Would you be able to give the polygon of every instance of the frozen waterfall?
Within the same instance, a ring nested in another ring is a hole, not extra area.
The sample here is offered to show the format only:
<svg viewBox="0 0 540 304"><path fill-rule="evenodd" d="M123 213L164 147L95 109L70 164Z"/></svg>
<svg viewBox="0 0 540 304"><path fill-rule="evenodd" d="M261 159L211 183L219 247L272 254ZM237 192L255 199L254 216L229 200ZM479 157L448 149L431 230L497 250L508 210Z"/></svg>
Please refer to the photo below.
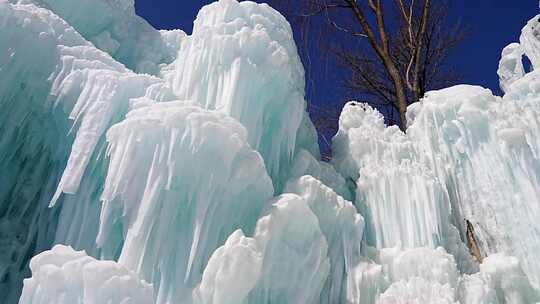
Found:
<svg viewBox="0 0 540 304"><path fill-rule="evenodd" d="M220 0L201 9L191 36L179 30L157 31L135 13L134 0L0 0L0 302L27 304L85 303L231 304L490 303L526 304L540 302L540 121L540 24L536 16L523 28L520 40L503 49L498 72L504 96L500 97L481 87L462 85L427 93L424 99L408 108L408 133L384 125L383 115L365 104L350 101L343 109L334 141L332 163L321 162L314 127L306 110L304 72L288 21L270 6L247 1ZM529 72L522 61L525 55L533 63Z"/></svg>

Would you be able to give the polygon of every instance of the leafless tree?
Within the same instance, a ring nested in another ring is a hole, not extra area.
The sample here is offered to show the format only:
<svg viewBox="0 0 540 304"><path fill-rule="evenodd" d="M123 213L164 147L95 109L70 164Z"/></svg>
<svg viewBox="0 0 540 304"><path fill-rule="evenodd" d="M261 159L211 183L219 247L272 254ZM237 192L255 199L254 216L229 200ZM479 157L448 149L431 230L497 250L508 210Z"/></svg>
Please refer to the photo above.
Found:
<svg viewBox="0 0 540 304"><path fill-rule="evenodd" d="M330 52L344 68L350 72L345 80L345 85L350 89L362 95L368 103L391 107L391 112L399 112L399 126L404 132L407 124L406 117L407 106L420 100L427 90L443 87L455 83L458 79L457 74L450 68L445 66L449 53L464 39L466 30L458 24L451 25L447 17L448 7L443 0L388 0L384 1L380 0L274 0L289 9L286 14L302 18L319 18L331 31L324 39L325 43L331 40L333 35L342 35L341 43L334 43L329 48Z"/></svg>

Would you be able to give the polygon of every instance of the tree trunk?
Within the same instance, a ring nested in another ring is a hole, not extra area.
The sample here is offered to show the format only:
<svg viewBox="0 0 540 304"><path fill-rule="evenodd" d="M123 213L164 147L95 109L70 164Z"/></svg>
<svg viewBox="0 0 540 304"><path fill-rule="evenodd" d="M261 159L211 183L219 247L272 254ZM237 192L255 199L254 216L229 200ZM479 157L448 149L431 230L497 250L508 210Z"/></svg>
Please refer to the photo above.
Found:
<svg viewBox="0 0 540 304"><path fill-rule="evenodd" d="M398 70L393 63L389 63L387 70L390 75L393 82L396 93L397 100L397 104L396 106L399 112L400 116L400 120L399 127L405 134L407 126L407 122L406 113L408 104L407 101L405 84Z"/></svg>
<svg viewBox="0 0 540 304"><path fill-rule="evenodd" d="M407 124L407 119L406 114L407 108L406 99L404 102L400 101L399 100L398 107L400 115L400 122L399 126L401 130L405 133L406 132Z"/></svg>

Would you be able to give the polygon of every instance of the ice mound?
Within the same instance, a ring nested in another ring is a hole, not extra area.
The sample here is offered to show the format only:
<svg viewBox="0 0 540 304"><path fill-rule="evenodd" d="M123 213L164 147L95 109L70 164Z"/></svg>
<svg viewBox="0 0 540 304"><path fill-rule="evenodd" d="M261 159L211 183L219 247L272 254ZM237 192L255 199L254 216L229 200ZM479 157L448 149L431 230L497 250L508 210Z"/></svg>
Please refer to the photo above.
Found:
<svg viewBox="0 0 540 304"><path fill-rule="evenodd" d="M538 293L530 284L516 258L507 256L503 254L496 254L486 257L480 267L480 271L470 275L459 273L454 257L441 247L434 249L423 247L403 251L396 248L389 248L381 250L379 258L388 279L391 284L381 295L377 303L459 303L463 304L484 303L535 303L540 299Z"/></svg>
<svg viewBox="0 0 540 304"><path fill-rule="evenodd" d="M221 0L200 10L191 37L180 31L158 32L134 14L133 0L85 0L75 5L68 1L0 1L0 158L0 293L6 303L21 303L154 303L158 304L381 303L539 303L539 226L540 78L537 70L527 71L521 59L526 55L536 69L540 45L537 16L523 29L521 39L503 50L498 72L505 95L499 98L486 89L463 85L428 93L422 101L409 107L409 125L406 135L396 127L385 127L382 115L366 105L351 101L342 111L331 164L320 162L316 134L304 107L304 74L288 22L270 6L247 1Z"/></svg>
<svg viewBox="0 0 540 304"><path fill-rule="evenodd" d="M402 251L397 248L388 248L381 251L380 258L384 270L392 284L381 295L378 303L459 303L456 297L456 293L459 277L459 273L453 256L449 254L441 247L434 249L423 247Z"/></svg>
<svg viewBox="0 0 540 304"><path fill-rule="evenodd" d="M228 281L228 289L217 290L209 283L204 280L197 291L203 303L280 303L312 303L317 301L328 275L330 264L327 255L328 245L318 224L317 218L311 210L304 199L294 194L285 194L270 202L269 210L259 219L253 239L245 239L240 231L235 232L227 241L224 246L216 251L209 262L209 266L202 278L223 281L221 276L232 277L227 272L215 273L207 273L216 269L226 269L233 273L242 273L247 266L252 270L259 270L258 273L252 272L246 279L256 279L254 286L251 282L245 282L243 277L239 277L241 281L237 282L238 286ZM243 263L230 264L230 259L239 259L241 254L246 255L247 248L242 251L236 250L233 255L231 243L242 241L246 244L252 243L250 257ZM237 298L237 302L226 302L221 298L216 300L216 293L229 296L239 294L234 292L246 283L253 286L249 293L243 292L245 298ZM227 259L216 255L225 251L231 256Z"/></svg>
<svg viewBox="0 0 540 304"><path fill-rule="evenodd" d="M422 278L415 277L407 281L400 281L391 285L388 290L382 294L378 302L380 304L405 304L409 303L442 304L457 304L460 302L454 301L453 292L450 286L437 283L430 282Z"/></svg>
<svg viewBox="0 0 540 304"><path fill-rule="evenodd" d="M61 245L56 245L51 250L41 253L33 258L30 264L33 277L24 281L24 291L20 299L19 304L36 303L49 303L64 304L81 303L92 304L115 303L145 304L153 302L153 290L151 285L139 279L138 275L113 261L100 261L88 256L84 251L76 251L69 247Z"/></svg>
<svg viewBox="0 0 540 304"><path fill-rule="evenodd" d="M194 303L209 304L214 304L241 303L245 301L249 293L255 286L260 276L263 257L261 252L255 239L251 238L245 237L241 230L236 230L227 240L224 245L219 248L214 252L209 260L200 284L193 292Z"/></svg>
<svg viewBox="0 0 540 304"><path fill-rule="evenodd" d="M70 25L50 11L30 4L12 4L1 2L6 32L1 38L11 55L2 67L11 86L3 87L3 111L9 137L5 138L2 165L15 176L5 176L10 183L3 190L2 207L10 211L4 216L2 224L10 229L1 232L6 243L3 247L2 288L15 297L19 289L10 287L29 274L18 270L25 267L29 257L55 243L68 244L101 258L118 259L128 267L140 271L140 275L153 283L158 301L168 301L199 283L208 258L234 229L241 228L251 235L264 202L270 198L274 191L261 157L246 144L248 133L245 128L223 112L210 112L185 102L171 102L177 98L162 79L134 73L88 42ZM165 253L150 258L143 250L154 250L153 243L139 243L139 234L154 235L155 231L144 224L163 212L170 212L171 222L162 224L161 232L170 229L170 233L190 221L183 233L175 236L179 243L163 249ZM316 148L316 136L302 106L298 129L292 135L308 133L301 140ZM28 49L41 48L49 66L40 64ZM140 149L139 141L155 147L165 159ZM131 247L140 248L139 255L124 253ZM224 152L224 138L230 138L229 153ZM141 163L134 171L124 166L134 162ZM33 86L17 85L26 79L32 79ZM39 119L26 119L27 115L35 112ZM145 185L159 174L161 181ZM32 169L37 169L46 176L34 176ZM10 105L20 99L28 102L17 106ZM127 135L137 140L126 142L121 136ZM19 138L21 148L11 150ZM110 147L108 151L105 134L109 134ZM17 193L28 193L27 197L16 198ZM190 179L194 188L184 188ZM132 127L139 124L144 127L138 131ZM15 153L21 149L30 156ZM171 260L174 264L168 268L164 265ZM186 161L189 155L193 156L193 163ZM183 250L174 258L178 246ZM25 217L24 222L19 224L16 219ZM50 184L46 187L41 184L44 179ZM203 170L204 165L217 171ZM25 163L29 170L19 170ZM185 270L178 270L173 265L180 265ZM307 125L307 133L299 129ZM33 135L35 140L23 140ZM156 141L161 133L162 142ZM126 184L125 178L133 179ZM184 197L175 197L184 192Z"/></svg>
<svg viewBox="0 0 540 304"><path fill-rule="evenodd" d="M291 181L287 185L285 192L294 193L300 196L305 200L311 211L317 217L320 228L325 237L328 247L328 256L330 260L330 272L320 298L325 303L330 303L336 300L345 301L347 286L354 284L354 278L350 276L347 270L358 264L361 260L361 245L364 226L364 220L362 216L358 214L352 203L344 199L312 176L307 175Z"/></svg>
<svg viewBox="0 0 540 304"><path fill-rule="evenodd" d="M316 301L323 303L331 303L337 299L345 301L347 287L355 281L346 270L360 261L361 256L360 249L363 227L363 220L351 203L344 200L317 180L310 176L304 176L289 183L285 194L269 202L269 207L258 221L253 238L247 237L239 230L233 233L221 248L213 254L203 275L203 280L194 293L195 303L275 303L312 303ZM243 279L235 284L235 277Z"/></svg>

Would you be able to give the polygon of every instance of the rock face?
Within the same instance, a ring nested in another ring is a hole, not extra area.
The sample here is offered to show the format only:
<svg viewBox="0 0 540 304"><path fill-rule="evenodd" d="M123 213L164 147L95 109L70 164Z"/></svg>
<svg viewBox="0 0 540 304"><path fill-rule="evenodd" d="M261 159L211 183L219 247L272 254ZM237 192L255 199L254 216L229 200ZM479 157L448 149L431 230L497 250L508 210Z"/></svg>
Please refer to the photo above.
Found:
<svg viewBox="0 0 540 304"><path fill-rule="evenodd" d="M429 93L422 101L409 107L409 125L406 135L395 127L385 127L382 115L368 106L351 101L342 111L331 164L320 162L316 133L305 110L303 70L288 22L266 4L220 0L201 9L192 36L179 31L157 31L135 14L133 0L63 1L44 0L0 1L0 293L7 304L79 303L90 304L113 303L205 304L328 303L533 303L539 301L540 216L540 78L536 69L526 72L520 59L526 55L537 69L540 45L535 18L524 27L520 42L509 45L502 53L499 74L505 95L499 98L481 87L459 86Z"/></svg>

